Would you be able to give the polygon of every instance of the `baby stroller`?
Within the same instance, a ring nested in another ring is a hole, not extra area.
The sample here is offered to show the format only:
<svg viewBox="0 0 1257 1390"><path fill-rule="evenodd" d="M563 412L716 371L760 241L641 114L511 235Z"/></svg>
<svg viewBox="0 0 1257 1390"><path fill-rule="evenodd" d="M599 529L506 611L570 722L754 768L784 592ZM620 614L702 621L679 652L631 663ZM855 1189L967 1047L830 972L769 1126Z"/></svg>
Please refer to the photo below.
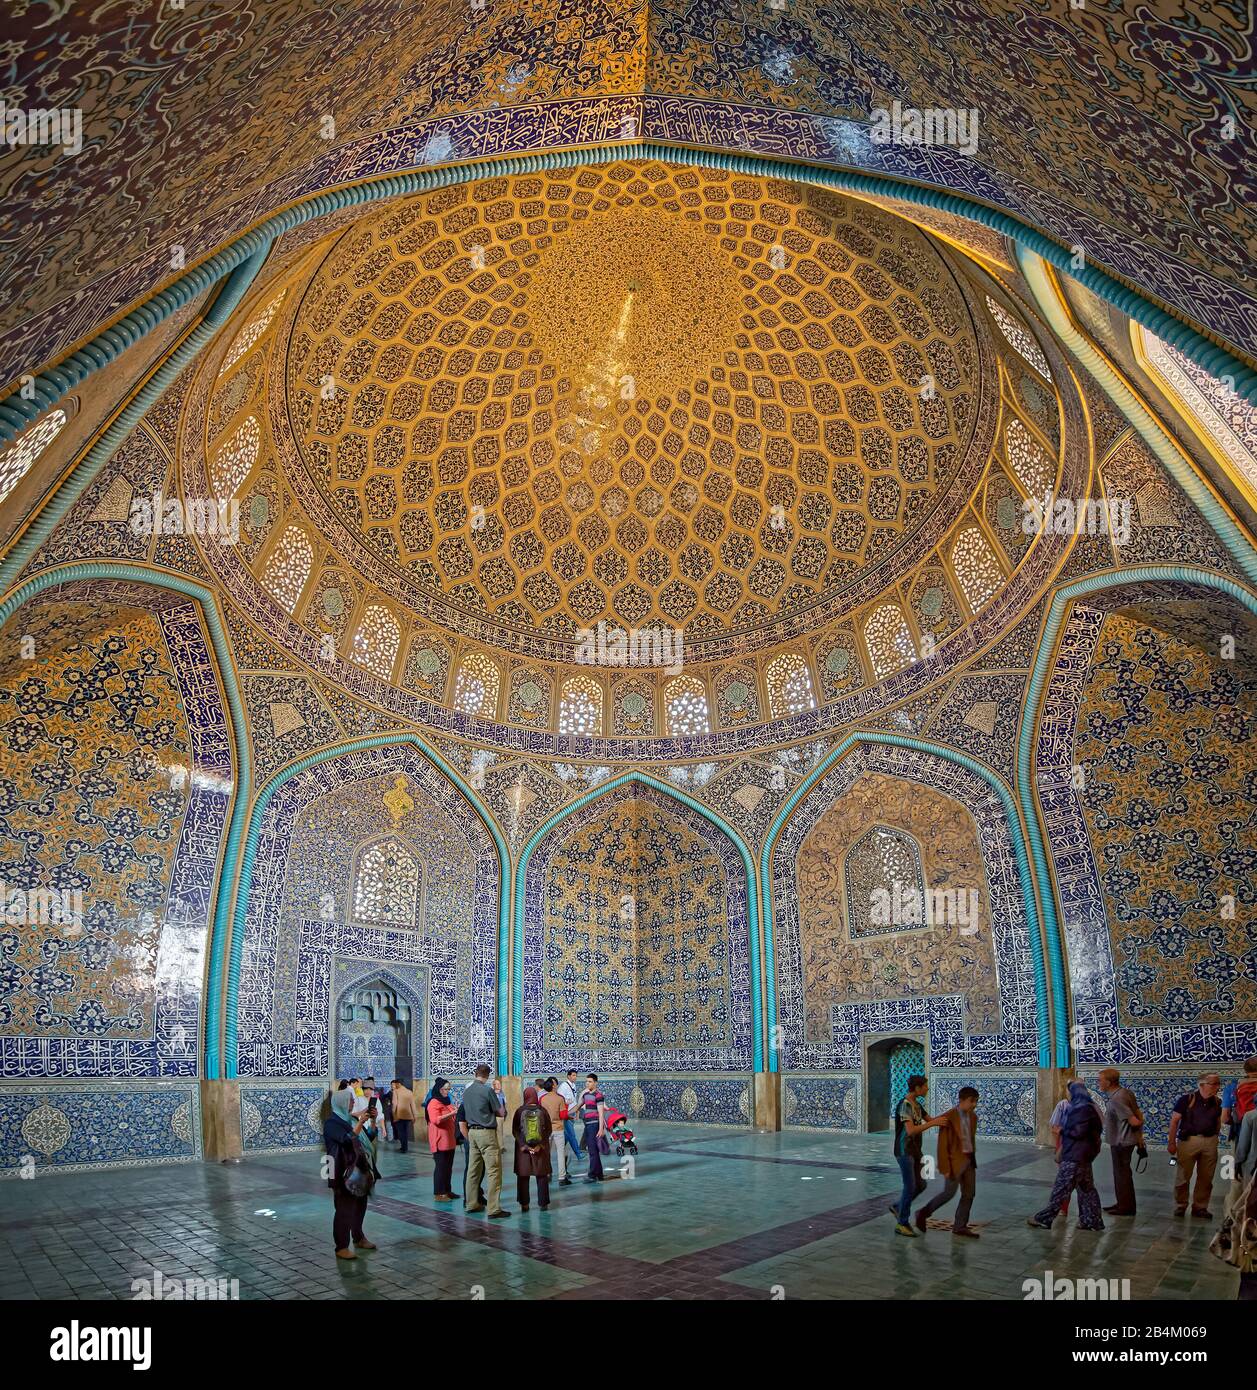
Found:
<svg viewBox="0 0 1257 1390"><path fill-rule="evenodd" d="M633 1132L628 1126L628 1117L623 1113L610 1108L605 1115L605 1123L610 1140L615 1146L616 1155L621 1156L626 1152L636 1155L638 1151Z"/></svg>

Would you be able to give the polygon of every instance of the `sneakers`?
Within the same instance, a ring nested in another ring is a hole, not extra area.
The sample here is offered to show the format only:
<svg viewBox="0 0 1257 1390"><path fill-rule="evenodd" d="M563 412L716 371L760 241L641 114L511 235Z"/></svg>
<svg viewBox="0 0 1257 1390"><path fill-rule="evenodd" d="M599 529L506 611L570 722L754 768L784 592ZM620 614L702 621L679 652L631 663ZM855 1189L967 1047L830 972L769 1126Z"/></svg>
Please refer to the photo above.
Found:
<svg viewBox="0 0 1257 1390"><path fill-rule="evenodd" d="M909 1226L898 1222L895 1227L896 1234L906 1237L914 1238L918 1238L918 1233Z"/></svg>

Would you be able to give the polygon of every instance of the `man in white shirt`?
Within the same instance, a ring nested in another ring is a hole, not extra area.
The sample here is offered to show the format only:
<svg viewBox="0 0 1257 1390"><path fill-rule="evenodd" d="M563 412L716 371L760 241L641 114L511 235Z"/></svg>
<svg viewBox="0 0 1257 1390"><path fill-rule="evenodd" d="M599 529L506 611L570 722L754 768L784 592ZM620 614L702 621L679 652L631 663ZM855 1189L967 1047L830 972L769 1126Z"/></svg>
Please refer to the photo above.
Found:
<svg viewBox="0 0 1257 1390"><path fill-rule="evenodd" d="M576 1113L577 1098L576 1083L578 1072L574 1069L570 1069L559 1083L558 1090L567 1106L569 1118L564 1122L564 1134L566 1143L571 1145L577 1159L582 1158L582 1151L578 1141L574 1122Z"/></svg>

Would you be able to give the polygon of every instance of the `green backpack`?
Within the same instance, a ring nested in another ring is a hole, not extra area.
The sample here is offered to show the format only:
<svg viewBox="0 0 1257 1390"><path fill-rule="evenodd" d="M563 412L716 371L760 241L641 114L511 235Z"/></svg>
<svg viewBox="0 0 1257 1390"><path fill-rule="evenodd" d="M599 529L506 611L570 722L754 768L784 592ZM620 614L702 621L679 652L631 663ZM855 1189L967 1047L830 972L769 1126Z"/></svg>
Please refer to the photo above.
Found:
<svg viewBox="0 0 1257 1390"><path fill-rule="evenodd" d="M542 1119L544 1112L540 1106L530 1105L521 1109L520 1135L523 1143L529 1146L539 1146L545 1143L542 1132Z"/></svg>

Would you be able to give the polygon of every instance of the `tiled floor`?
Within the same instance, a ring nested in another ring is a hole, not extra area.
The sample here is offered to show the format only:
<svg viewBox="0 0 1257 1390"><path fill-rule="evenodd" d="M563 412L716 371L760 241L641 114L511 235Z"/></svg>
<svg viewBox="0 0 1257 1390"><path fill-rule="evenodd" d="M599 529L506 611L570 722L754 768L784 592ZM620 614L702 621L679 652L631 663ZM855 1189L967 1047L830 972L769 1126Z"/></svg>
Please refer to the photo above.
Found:
<svg viewBox="0 0 1257 1390"><path fill-rule="evenodd" d="M1055 1171L1049 1155L1026 1144L985 1142L973 1220L982 1224L981 1242L957 1241L945 1230L912 1241L895 1235L887 1206L899 1189L887 1137L790 1132L774 1134L658 1123L639 1126L641 1149L634 1176L556 1190L553 1207L493 1222L432 1201L429 1156L386 1149L365 1230L380 1248L348 1264L332 1257L330 1193L320 1181L318 1152L254 1157L239 1165L180 1165L87 1174L51 1174L0 1183L0 1299L128 1299L135 1279L236 1279L244 1299L569 1298L1023 1298L1022 1281L1052 1271L1055 1277L1130 1279L1133 1299L1235 1298L1239 1277L1207 1251L1214 1225L1174 1219L1167 1187L1144 1177L1139 1184L1141 1212L1134 1220L1110 1218L1104 1234L1088 1234L1060 1221L1050 1234L1029 1229L1024 1219L1045 1201ZM1110 1199L1106 1159L1097 1166L1102 1195ZM511 1178L506 1206L516 1206Z"/></svg>

